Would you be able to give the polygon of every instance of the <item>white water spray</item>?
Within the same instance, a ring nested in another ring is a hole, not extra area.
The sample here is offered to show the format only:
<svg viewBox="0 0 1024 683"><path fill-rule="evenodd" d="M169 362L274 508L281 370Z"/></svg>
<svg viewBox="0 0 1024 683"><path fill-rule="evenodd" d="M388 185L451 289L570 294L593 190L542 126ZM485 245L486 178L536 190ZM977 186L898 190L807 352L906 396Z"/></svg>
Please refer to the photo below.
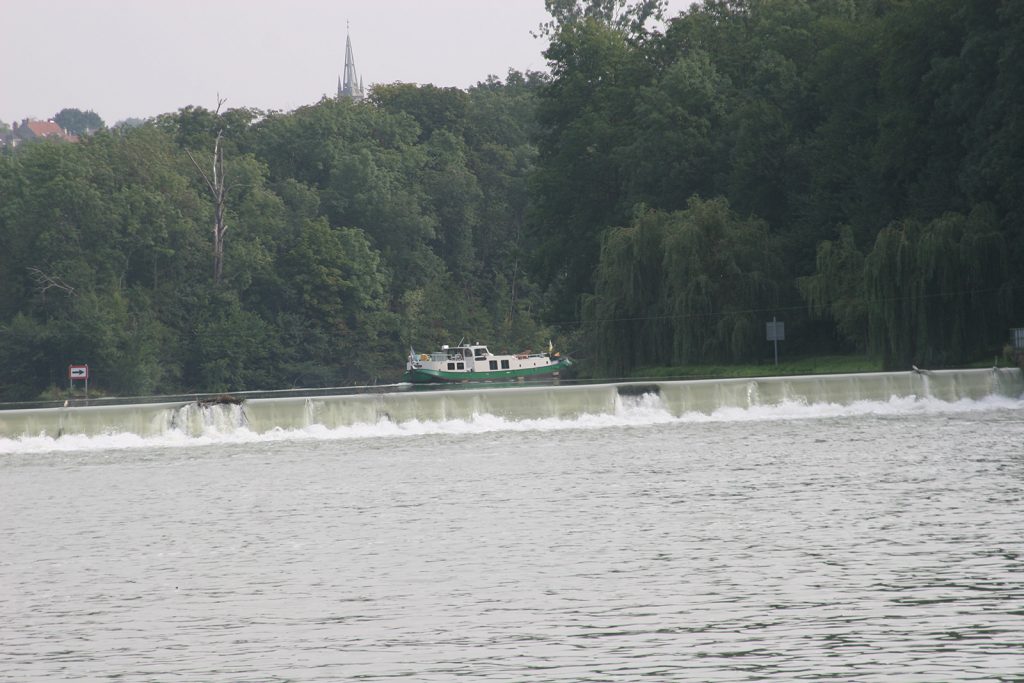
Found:
<svg viewBox="0 0 1024 683"><path fill-rule="evenodd" d="M158 404L90 408L8 411L0 415L0 454L278 441L386 438L507 431L549 431L696 422L811 419L863 415L893 415L1023 408L1024 381L1019 370L971 370L928 373L886 373L778 378L483 389L267 399L256 399L240 404Z"/></svg>

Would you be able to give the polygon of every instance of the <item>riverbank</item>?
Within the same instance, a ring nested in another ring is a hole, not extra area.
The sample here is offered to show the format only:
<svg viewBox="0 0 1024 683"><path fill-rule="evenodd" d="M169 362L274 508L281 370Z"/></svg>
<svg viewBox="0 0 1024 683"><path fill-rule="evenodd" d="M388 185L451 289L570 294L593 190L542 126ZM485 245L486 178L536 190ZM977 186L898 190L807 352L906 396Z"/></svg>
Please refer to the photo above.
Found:
<svg viewBox="0 0 1024 683"><path fill-rule="evenodd" d="M629 375L631 379L692 379L757 377L878 372L883 370L881 362L864 356L817 356L813 357L782 361L778 363L746 364L716 364L638 368Z"/></svg>
<svg viewBox="0 0 1024 683"><path fill-rule="evenodd" d="M884 371L882 361L859 355L836 355L832 356L818 356L782 361L777 364L771 362L758 364L719 364L638 368L629 375L629 379L706 379L752 377L859 373ZM959 365L960 368L1020 367L1002 356Z"/></svg>

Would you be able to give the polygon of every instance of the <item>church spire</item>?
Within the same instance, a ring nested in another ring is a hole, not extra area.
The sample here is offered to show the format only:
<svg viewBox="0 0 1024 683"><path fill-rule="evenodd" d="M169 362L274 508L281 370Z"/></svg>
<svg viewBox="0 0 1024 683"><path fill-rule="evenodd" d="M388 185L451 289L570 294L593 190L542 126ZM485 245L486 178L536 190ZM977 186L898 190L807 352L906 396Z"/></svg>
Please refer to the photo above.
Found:
<svg viewBox="0 0 1024 683"><path fill-rule="evenodd" d="M364 99L364 92L361 78L357 75L351 41L350 35L348 31L348 24L346 24L346 40L344 74L339 80L338 99L344 97L358 101Z"/></svg>

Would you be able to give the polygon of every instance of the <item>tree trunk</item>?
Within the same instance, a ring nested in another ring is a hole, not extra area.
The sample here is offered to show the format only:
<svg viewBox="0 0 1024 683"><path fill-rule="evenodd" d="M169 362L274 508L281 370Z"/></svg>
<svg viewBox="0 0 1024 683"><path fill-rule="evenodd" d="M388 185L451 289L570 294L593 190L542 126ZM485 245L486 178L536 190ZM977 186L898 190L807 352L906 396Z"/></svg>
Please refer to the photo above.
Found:
<svg viewBox="0 0 1024 683"><path fill-rule="evenodd" d="M224 247L224 237L227 230L226 217L226 201L227 191L224 174L223 141L223 131L219 131L215 140L212 163L212 174L208 175L196 161L192 154L186 150L189 157L207 184L214 203L213 244L213 281L215 286L220 284L223 273Z"/></svg>

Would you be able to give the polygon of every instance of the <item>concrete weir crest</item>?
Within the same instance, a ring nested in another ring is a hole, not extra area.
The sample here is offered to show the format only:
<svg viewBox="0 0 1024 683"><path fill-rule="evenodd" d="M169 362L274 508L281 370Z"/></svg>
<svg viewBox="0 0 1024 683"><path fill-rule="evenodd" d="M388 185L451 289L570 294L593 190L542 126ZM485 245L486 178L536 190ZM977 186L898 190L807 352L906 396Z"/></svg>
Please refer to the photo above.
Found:
<svg viewBox="0 0 1024 683"><path fill-rule="evenodd" d="M626 400L646 397L656 401L661 409L676 417L691 413L710 414L722 408L744 409L788 403L847 405L860 401L886 402L896 398L930 399L951 402L997 396L1019 399L1024 395L1024 378L1020 369L977 369L672 381L643 381L605 384L519 385L512 387L465 386L425 392L402 387L388 393L372 393L215 400L0 410L0 438L49 437L126 433L149 437L175 432L190 436L246 430L259 434L275 430L296 430L318 425L330 429L359 425L466 420L488 415L512 421L552 418L573 419L585 415L613 415Z"/></svg>

